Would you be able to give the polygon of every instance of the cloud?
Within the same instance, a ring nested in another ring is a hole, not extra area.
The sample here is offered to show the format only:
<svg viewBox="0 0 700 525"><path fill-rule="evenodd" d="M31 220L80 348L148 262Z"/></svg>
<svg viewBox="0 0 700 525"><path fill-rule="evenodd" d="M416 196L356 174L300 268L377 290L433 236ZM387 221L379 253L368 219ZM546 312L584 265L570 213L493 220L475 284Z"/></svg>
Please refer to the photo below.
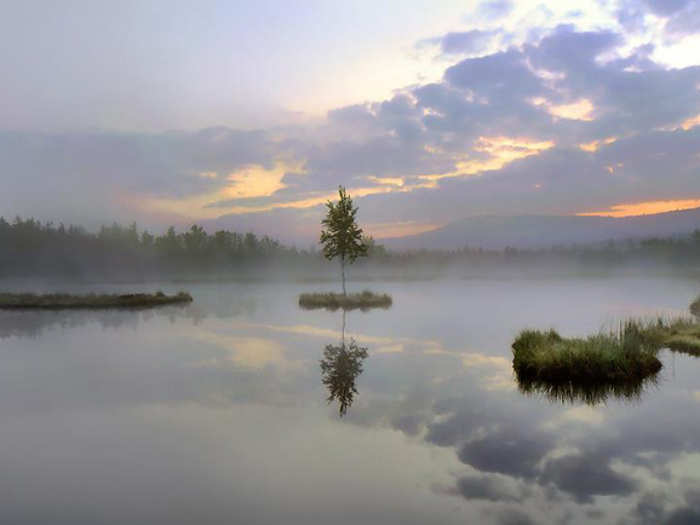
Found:
<svg viewBox="0 0 700 525"><path fill-rule="evenodd" d="M153 225L200 220L228 227L265 225L270 233L287 241L308 242L321 205L341 184L347 186L361 206L361 220L390 229L391 224L442 224L475 214L568 214L601 210L623 203L700 197L697 177L700 103L700 67L668 68L654 61L655 44L649 42L631 47L625 34L610 28L584 31L569 23L533 33L526 41L483 56L465 58L447 67L439 81L404 87L387 99L334 108L323 121L274 129L245 131L219 127L184 133L73 132L69 133L3 132L0 137L6 192L0 202L8 214L32 215L40 212L44 218L87 223L134 219ZM438 41L445 52L473 52L494 34L492 29L476 28L444 34ZM690 16L695 2L673 7L645 7L672 22L673 16ZM495 2L487 8L508 12L510 3Z"/></svg>
<svg viewBox="0 0 700 525"><path fill-rule="evenodd" d="M126 219L134 198L145 197L180 198L216 190L228 184L226 176L249 165L272 166L275 156L265 132L232 130L227 128L211 128L192 133L171 133L151 134L94 132L48 134L24 132L0 132L0 157L3 161L5 191L0 201L3 208L14 214L32 215L39 212L55 220L87 222L94 225L96 220L110 220L119 216Z"/></svg>
<svg viewBox="0 0 700 525"><path fill-rule="evenodd" d="M492 21L505 17L513 10L514 6L513 2L510 0L489 0L491 1L482 2L477 9L477 15L486 19Z"/></svg>
<svg viewBox="0 0 700 525"><path fill-rule="evenodd" d="M487 31L475 29L470 31L458 32L450 32L438 39L442 53L447 55L456 54L475 54L484 51L490 43L492 38L496 35L497 31Z"/></svg>

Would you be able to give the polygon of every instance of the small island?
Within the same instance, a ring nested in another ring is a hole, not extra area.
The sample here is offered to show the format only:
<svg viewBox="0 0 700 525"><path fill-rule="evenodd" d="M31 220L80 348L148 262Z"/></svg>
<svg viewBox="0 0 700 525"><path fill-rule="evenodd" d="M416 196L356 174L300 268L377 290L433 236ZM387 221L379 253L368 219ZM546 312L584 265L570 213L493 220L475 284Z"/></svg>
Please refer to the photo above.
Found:
<svg viewBox="0 0 700 525"><path fill-rule="evenodd" d="M518 382L590 384L635 385L655 374L663 367L656 354L663 348L694 355L700 355L700 324L690 319L667 320L660 318L651 321L627 320L615 331L593 335L586 338L564 338L555 331L523 330L513 342L513 368Z"/></svg>
<svg viewBox="0 0 700 525"><path fill-rule="evenodd" d="M192 302L192 296L186 292L180 292L174 295L166 295L160 291L153 294L142 293L124 294L84 294L80 295L60 293L48 294L16 293L0 293L0 308L5 309L58 309L81 308L89 309L108 308L144 308L157 306Z"/></svg>
<svg viewBox="0 0 700 525"><path fill-rule="evenodd" d="M388 309L392 304L392 298L387 294L377 294L366 290L361 293L348 294L336 293L304 293L299 296L299 306L305 309L314 309L323 308L334 311L341 308L345 310L359 309L364 310L372 308L379 308Z"/></svg>
<svg viewBox="0 0 700 525"><path fill-rule="evenodd" d="M623 330L617 333L603 333L583 338L564 338L555 331L523 330L513 342L513 367L518 381L534 381L588 383L611 383L638 382L658 372L663 366L656 356L656 351L640 338L634 340L639 334Z"/></svg>
<svg viewBox="0 0 700 525"><path fill-rule="evenodd" d="M333 311L341 308L345 310L359 309L366 311L372 308L389 308L392 304L392 298L386 294L379 294L366 290L361 293L354 293L348 294L346 290L346 265L354 263L358 257L366 257L372 240L363 236L363 231L356 222L356 215L358 210L343 186L339 186L338 194L339 198L337 203L329 200L326 204L327 210L326 216L321 222L323 227L320 236L324 257L330 261L336 258L340 261L341 273L342 293L304 293L299 296L298 304L301 308L308 309L324 308Z"/></svg>

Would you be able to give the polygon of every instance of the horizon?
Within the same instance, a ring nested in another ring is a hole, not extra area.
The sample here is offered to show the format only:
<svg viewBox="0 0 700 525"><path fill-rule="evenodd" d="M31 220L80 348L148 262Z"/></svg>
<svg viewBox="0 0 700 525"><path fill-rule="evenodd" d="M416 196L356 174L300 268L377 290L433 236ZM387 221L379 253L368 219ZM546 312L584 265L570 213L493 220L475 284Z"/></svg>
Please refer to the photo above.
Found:
<svg viewBox="0 0 700 525"><path fill-rule="evenodd" d="M613 222L625 223L625 219L635 219L644 217L667 216L689 212L700 212L700 207L680 209L636 215L600 215L596 214L556 215L529 214L519 215L489 215L467 216L442 226L412 234L393 237L375 237L366 231L362 233L380 245L391 250L405 251L422 250L442 252L461 249L467 246L471 248L482 248L499 250L510 246L505 244L499 247L484 246L483 240L474 242L467 239L461 239L447 247L435 247L426 244L423 234L438 233L449 227L477 219L514 219L531 218L535 219L582 218L613 219ZM186 233L191 227L200 227L211 236L219 230L242 235L249 233L280 243L284 247L302 250L317 249L318 239L312 239L304 244L299 242L287 242L274 236L271 232L264 232L248 230L237 230L229 228L217 229L195 223L180 225L166 225L159 229L150 229L135 222L123 223L116 221L101 224L95 228L87 228L80 224L48 221L44 222L38 221L39 226L62 227L66 228L77 227L82 231L91 235L96 235L103 229L107 229L117 226L125 230L134 227L138 234L165 235L168 229L173 228L177 234ZM524 244L520 248L535 249L559 247L568 244L592 245L612 241L618 242L661 238L686 237L700 232L700 224L691 226L673 224L669 230L662 233L646 231L642 232L612 235L607 238L602 230L600 238L580 241L573 239L571 243L565 243L554 241L547 245L547 240L539 244L530 245ZM0 215L0 221L12 226L17 221L37 221L35 217L23 217L17 216L11 220ZM394 244L399 241L415 240L424 241L417 246ZM386 241L389 246L383 246Z"/></svg>
<svg viewBox="0 0 700 525"><path fill-rule="evenodd" d="M700 0L198 0L0 0L0 178L0 408L2 415L0 523L224 525L332 524L637 525L700 523L700 90Z"/></svg>
<svg viewBox="0 0 700 525"><path fill-rule="evenodd" d="M0 103L0 148L7 191L0 200L2 214L86 225L135 222L151 230L196 223L209 227L268 233L288 243L303 243L314 237L326 202L342 184L360 205L363 228L377 239L404 237L438 229L469 216L497 215L634 216L700 207L700 35L692 21L700 14L699 2L562 2L547 8L537 2L495 0L435 5L423 2L338 4L317 2L295 7L275 0L254 5L209 1L199 7L161 2L112 4L77 1L62 9L35 2L10 5L2 23L3 70L9 81Z"/></svg>

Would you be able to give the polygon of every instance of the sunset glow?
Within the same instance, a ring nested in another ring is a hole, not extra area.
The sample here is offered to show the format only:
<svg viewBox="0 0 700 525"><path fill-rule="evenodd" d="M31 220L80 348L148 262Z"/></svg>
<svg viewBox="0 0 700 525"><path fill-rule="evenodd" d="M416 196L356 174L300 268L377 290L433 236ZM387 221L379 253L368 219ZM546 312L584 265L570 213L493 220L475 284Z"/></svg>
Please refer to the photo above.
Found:
<svg viewBox="0 0 700 525"><path fill-rule="evenodd" d="M592 114L595 108L589 99L582 99L570 104L558 105L551 105L547 107L550 114L559 118L574 120L578 120L589 121L593 120Z"/></svg>
<svg viewBox="0 0 700 525"><path fill-rule="evenodd" d="M621 217L647 215L698 208L700 207L700 199L686 199L684 200L679 200L651 201L616 205L607 210L592 212L576 213L580 216L592 216Z"/></svg>
<svg viewBox="0 0 700 525"><path fill-rule="evenodd" d="M366 232L376 238L387 238L408 236L434 230L444 225L429 223L419 223L412 221L407 221L403 222L398 222L376 223L367 224L365 228Z"/></svg>
<svg viewBox="0 0 700 525"><path fill-rule="evenodd" d="M538 154L555 146L554 141L538 141L525 138L498 136L496 137L479 137L474 148L475 152L487 153L491 156L486 159L475 159L466 154L463 160L457 161L457 170L442 174L431 174L421 175L419 179L434 181L447 178L474 175L485 171L501 169L512 161Z"/></svg>
<svg viewBox="0 0 700 525"><path fill-rule="evenodd" d="M579 144L579 148L585 151L590 152L594 152L598 150L601 145L606 145L614 143L617 139L617 137L608 137L601 140L595 140L587 143L583 143Z"/></svg>

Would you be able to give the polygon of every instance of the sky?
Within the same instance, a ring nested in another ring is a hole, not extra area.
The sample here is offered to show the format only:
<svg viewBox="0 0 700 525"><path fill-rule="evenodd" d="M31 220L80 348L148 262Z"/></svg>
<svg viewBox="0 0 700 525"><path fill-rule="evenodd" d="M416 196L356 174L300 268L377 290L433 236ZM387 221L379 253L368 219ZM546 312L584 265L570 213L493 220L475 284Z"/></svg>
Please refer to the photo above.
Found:
<svg viewBox="0 0 700 525"><path fill-rule="evenodd" d="M343 184L360 207L359 218L366 231L378 238L414 234L474 215L635 215L700 206L700 0L553 2L495 0L466 2L394 1L203 1L45 2L0 0L0 181L0 215L82 224L92 229L115 220L161 231L171 224L181 227L192 224L269 234L286 242L305 245L316 240L324 204Z"/></svg>

